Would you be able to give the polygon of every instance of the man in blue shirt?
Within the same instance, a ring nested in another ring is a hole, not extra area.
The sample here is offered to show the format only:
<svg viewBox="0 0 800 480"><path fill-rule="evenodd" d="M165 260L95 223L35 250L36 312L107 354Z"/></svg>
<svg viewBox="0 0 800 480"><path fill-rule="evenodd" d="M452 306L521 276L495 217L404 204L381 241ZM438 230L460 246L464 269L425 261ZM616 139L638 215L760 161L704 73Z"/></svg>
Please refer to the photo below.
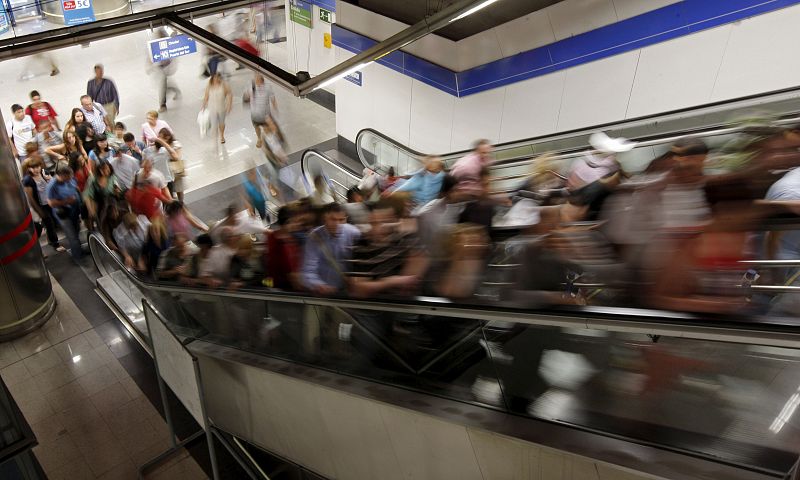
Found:
<svg viewBox="0 0 800 480"><path fill-rule="evenodd" d="M312 230L308 237L305 248L304 260L301 273L302 282L309 291L322 295L329 295L343 292L346 286L345 279L346 263L352 253L352 247L360 237L360 231L354 226L346 223L346 214L340 205L334 203L327 206L324 215L324 224Z"/></svg>
<svg viewBox="0 0 800 480"><path fill-rule="evenodd" d="M48 204L53 209L57 221L64 232L69 244L72 258L76 261L80 260L82 253L81 243L79 238L80 226L80 194L73 176L73 171L68 165L62 164L57 168L55 177L50 180L45 191Z"/></svg>
<svg viewBox="0 0 800 480"><path fill-rule="evenodd" d="M445 175L443 168L443 163L440 158L432 157L425 158L425 168L395 190L395 192L410 192L414 203L418 206L424 205L438 197Z"/></svg>

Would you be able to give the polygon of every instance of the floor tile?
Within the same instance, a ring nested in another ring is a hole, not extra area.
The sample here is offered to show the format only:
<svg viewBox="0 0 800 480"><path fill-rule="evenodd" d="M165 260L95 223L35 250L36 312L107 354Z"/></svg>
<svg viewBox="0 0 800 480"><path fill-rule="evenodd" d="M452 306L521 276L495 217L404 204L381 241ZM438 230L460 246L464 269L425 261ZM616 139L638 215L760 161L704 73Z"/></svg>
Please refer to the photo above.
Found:
<svg viewBox="0 0 800 480"><path fill-rule="evenodd" d="M35 455L47 473L56 472L66 465L77 463L82 463L83 458L79 449L72 436L68 433L64 433L49 441L41 441L40 445L34 448Z"/></svg>
<svg viewBox="0 0 800 480"><path fill-rule="evenodd" d="M18 404L26 402L43 396L43 393L39 387L39 383L36 379L31 377L12 384L6 384L14 399Z"/></svg>
<svg viewBox="0 0 800 480"><path fill-rule="evenodd" d="M13 342L4 342L0 344L0 368L4 368L20 360L21 358L14 346Z"/></svg>
<svg viewBox="0 0 800 480"><path fill-rule="evenodd" d="M54 367L62 364L62 360L53 348L50 348L34 354L24 359L23 362L30 373L34 376L41 374Z"/></svg>
<svg viewBox="0 0 800 480"><path fill-rule="evenodd" d="M78 438L82 438L80 435L88 428L96 424L105 425L105 420L91 402L85 402L84 404L69 409L60 413L59 417L64 427L69 432Z"/></svg>
<svg viewBox="0 0 800 480"><path fill-rule="evenodd" d="M95 480L95 475L87 464L82 462L76 462L62 467L49 476L49 480Z"/></svg>
<svg viewBox="0 0 800 480"><path fill-rule="evenodd" d="M17 384L30 378L31 375L24 363L25 362L19 361L0 369L0 375L7 386L11 386Z"/></svg>
<svg viewBox="0 0 800 480"><path fill-rule="evenodd" d="M108 427L103 422L99 422L93 425L88 425L81 433L81 437L78 443L78 447L87 463L97 477L122 463L129 460L127 453Z"/></svg>
<svg viewBox="0 0 800 480"><path fill-rule="evenodd" d="M116 378L109 368L104 365L99 368L83 376L78 379L88 395L93 395L99 392L117 382Z"/></svg>
<svg viewBox="0 0 800 480"><path fill-rule="evenodd" d="M61 364L50 369L41 374L34 377L42 393L45 394L66 384L76 379L77 377L75 373L65 365Z"/></svg>
<svg viewBox="0 0 800 480"><path fill-rule="evenodd" d="M103 417L107 419L117 414L118 409L132 400L131 396L127 392L120 382L116 382L96 393L90 396L92 402Z"/></svg>
<svg viewBox="0 0 800 480"><path fill-rule="evenodd" d="M45 397L55 413L60 413L75 408L79 408L85 405L89 398L87 394L81 385L77 380L73 381L46 394Z"/></svg>
<svg viewBox="0 0 800 480"><path fill-rule="evenodd" d="M138 470L131 460L126 460L121 463L104 474L98 477L98 480L130 480L138 478Z"/></svg>
<svg viewBox="0 0 800 480"><path fill-rule="evenodd" d="M82 333L62 341L54 345L53 348L64 362L71 361L76 356L94 350L95 346L90 343L86 333Z"/></svg>
<svg viewBox="0 0 800 480"><path fill-rule="evenodd" d="M41 331L34 331L27 335L13 341L12 343L17 353L19 358L25 358L50 347L50 343Z"/></svg>
<svg viewBox="0 0 800 480"><path fill-rule="evenodd" d="M60 415L57 413L31 425L31 427L35 435L38 442L42 445L46 445L55 440L68 433L61 419Z"/></svg>
<svg viewBox="0 0 800 480"><path fill-rule="evenodd" d="M55 413L48 402L45 398L40 397L26 401L19 404L20 409L28 423L31 424L41 421L51 416Z"/></svg>

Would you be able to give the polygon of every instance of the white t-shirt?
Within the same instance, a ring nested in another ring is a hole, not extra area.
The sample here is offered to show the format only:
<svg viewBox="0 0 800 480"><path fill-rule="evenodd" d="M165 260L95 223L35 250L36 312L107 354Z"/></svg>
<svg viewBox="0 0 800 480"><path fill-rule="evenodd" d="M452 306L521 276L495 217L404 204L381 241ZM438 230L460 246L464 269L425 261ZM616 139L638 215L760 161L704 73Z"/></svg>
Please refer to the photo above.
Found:
<svg viewBox="0 0 800 480"><path fill-rule="evenodd" d="M25 157L25 147L26 143L33 141L36 132L34 123L30 116L25 115L22 121L12 118L7 124L7 131L8 135L12 140L17 150L19 156L23 158Z"/></svg>
<svg viewBox="0 0 800 480"><path fill-rule="evenodd" d="M224 279L228 277L230 272L231 259L235 255L236 250L230 248L223 244L220 244L213 247L210 252L206 263L200 274L202 276L211 276L220 279Z"/></svg>
<svg viewBox="0 0 800 480"><path fill-rule="evenodd" d="M160 190L167 186L167 182L164 176L161 172L154 168L153 168L147 178L144 178L144 172L141 168L137 173L138 177L137 184L148 184Z"/></svg>
<svg viewBox="0 0 800 480"><path fill-rule="evenodd" d="M168 183L174 181L174 177L169 167L170 155L164 147L150 146L143 151L143 159L151 159L153 166L153 171L159 171Z"/></svg>
<svg viewBox="0 0 800 480"><path fill-rule="evenodd" d="M126 154L120 154L119 157L114 157L109 162L114 170L114 172L121 185L128 189L132 188L134 177L140 168L139 162L134 158Z"/></svg>

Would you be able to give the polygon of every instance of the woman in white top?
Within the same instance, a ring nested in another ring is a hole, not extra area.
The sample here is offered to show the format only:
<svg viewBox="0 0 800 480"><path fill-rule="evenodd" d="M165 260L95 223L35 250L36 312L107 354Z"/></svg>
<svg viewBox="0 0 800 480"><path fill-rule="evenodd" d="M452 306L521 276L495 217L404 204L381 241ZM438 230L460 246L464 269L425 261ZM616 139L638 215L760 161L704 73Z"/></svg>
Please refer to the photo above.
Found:
<svg viewBox="0 0 800 480"><path fill-rule="evenodd" d="M172 184L170 191L175 193L179 201L183 202L184 192L184 185L183 178L186 174L183 170L182 153L182 146L174 137L171 131L165 128L160 131L158 136L155 141L158 151L156 168L166 167L165 175ZM162 164L166 161L166 166Z"/></svg>
<svg viewBox="0 0 800 480"><path fill-rule="evenodd" d="M230 113L232 106L232 94L229 86L222 78L221 73L215 73L209 80L204 96L202 108L207 110L210 116L212 122L218 126L220 143L225 144L225 120L228 113Z"/></svg>
<svg viewBox="0 0 800 480"><path fill-rule="evenodd" d="M146 122L142 124L142 141L148 146L153 146L160 131L165 128L171 132L172 130L167 122L158 118L159 115L157 111L153 110L146 113Z"/></svg>

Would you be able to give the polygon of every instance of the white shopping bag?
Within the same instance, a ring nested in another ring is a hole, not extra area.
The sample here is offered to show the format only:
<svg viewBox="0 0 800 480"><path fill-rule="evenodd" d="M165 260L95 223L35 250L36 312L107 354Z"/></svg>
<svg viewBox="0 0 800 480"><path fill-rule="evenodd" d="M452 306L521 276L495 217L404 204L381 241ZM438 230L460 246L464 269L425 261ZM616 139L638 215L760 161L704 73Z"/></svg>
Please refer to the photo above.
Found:
<svg viewBox="0 0 800 480"><path fill-rule="evenodd" d="M211 121L209 112L205 109L201 109L197 117L197 121L199 128L201 138L205 139L211 127Z"/></svg>

